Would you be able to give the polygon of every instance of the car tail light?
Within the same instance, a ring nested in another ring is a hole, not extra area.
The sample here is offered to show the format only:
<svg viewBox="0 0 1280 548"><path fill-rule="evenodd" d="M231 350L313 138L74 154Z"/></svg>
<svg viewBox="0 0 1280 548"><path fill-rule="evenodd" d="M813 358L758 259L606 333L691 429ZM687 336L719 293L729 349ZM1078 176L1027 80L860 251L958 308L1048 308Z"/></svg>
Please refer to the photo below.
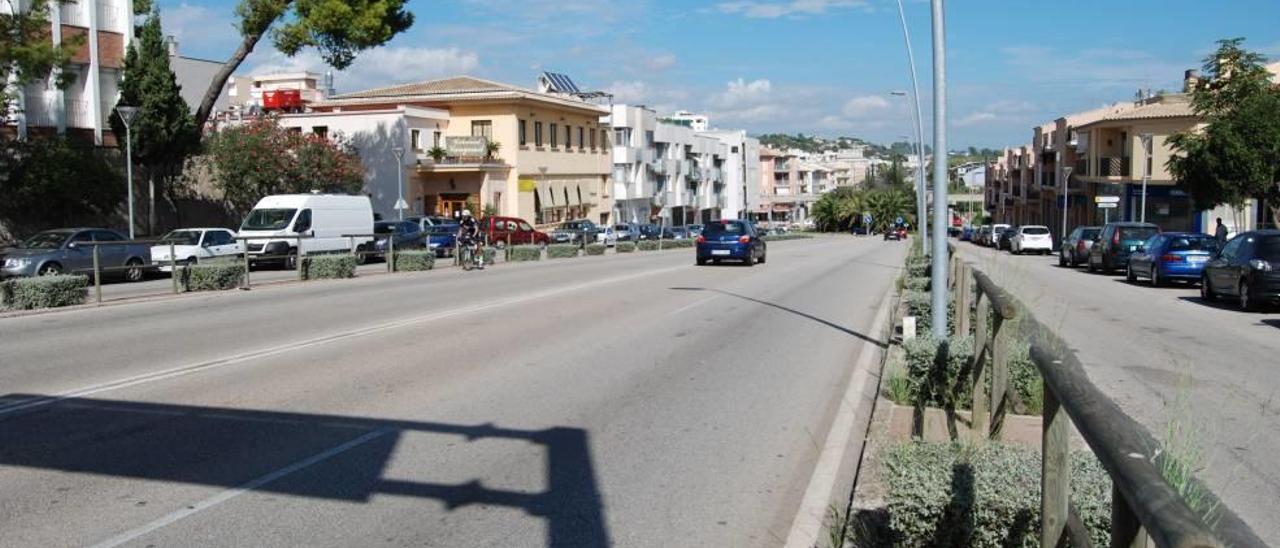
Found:
<svg viewBox="0 0 1280 548"><path fill-rule="evenodd" d="M706 242L706 238L705 237L701 235L697 237L696 242L698 244L702 244Z"/></svg>
<svg viewBox="0 0 1280 548"><path fill-rule="evenodd" d="M1182 262L1185 260L1182 256L1167 254L1161 257L1161 262L1171 263Z"/></svg>
<svg viewBox="0 0 1280 548"><path fill-rule="evenodd" d="M1120 244L1120 234L1118 230L1117 231L1113 233L1112 244L1112 245L1117 246L1121 245Z"/></svg>
<svg viewBox="0 0 1280 548"><path fill-rule="evenodd" d="M750 243L750 237L745 235L739 238L739 243L746 244Z"/></svg>
<svg viewBox="0 0 1280 548"><path fill-rule="evenodd" d="M1085 252L1085 243L1082 239L1077 242L1077 250L1082 253Z"/></svg>

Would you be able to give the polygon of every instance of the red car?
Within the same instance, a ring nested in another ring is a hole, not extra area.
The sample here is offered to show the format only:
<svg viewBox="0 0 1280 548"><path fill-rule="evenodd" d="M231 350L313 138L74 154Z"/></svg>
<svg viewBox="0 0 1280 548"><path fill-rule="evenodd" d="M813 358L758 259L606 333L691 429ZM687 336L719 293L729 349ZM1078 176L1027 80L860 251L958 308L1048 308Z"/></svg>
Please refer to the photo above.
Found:
<svg viewBox="0 0 1280 548"><path fill-rule="evenodd" d="M504 246L509 242L513 245L527 244L544 245L549 243L550 239L548 234L537 230L529 223L520 218L494 216L480 219L479 224L479 229L482 234L487 236L490 245L499 246Z"/></svg>

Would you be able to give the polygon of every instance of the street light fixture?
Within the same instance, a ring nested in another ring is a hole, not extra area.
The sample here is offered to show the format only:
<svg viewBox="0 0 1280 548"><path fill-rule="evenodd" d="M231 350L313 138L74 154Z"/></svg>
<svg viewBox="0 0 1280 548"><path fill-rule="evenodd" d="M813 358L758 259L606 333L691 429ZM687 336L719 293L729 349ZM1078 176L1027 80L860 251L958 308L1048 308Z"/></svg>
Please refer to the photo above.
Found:
<svg viewBox="0 0 1280 548"><path fill-rule="evenodd" d="M918 224L922 253L929 255L928 232L928 211L925 193L925 183L923 155L924 138L922 109L920 99L920 92L912 44L907 24L902 0L897 0L897 3L909 65L913 91L912 96L915 106L914 118L917 143L918 157L920 164L917 174L918 213L920 218ZM938 152L935 147L935 157Z"/></svg>
<svg viewBox="0 0 1280 548"><path fill-rule="evenodd" d="M398 199L395 206L397 211L399 220L403 220L404 216L404 211L407 207L407 203L404 198L403 175L403 158L405 151L404 147L398 145L392 148L397 160L398 180Z"/></svg>
<svg viewBox="0 0 1280 548"><path fill-rule="evenodd" d="M131 123L137 115L139 109L135 106L119 105L116 110L126 130L126 156L127 188L129 236L130 240L135 239L135 228L131 147Z"/></svg>

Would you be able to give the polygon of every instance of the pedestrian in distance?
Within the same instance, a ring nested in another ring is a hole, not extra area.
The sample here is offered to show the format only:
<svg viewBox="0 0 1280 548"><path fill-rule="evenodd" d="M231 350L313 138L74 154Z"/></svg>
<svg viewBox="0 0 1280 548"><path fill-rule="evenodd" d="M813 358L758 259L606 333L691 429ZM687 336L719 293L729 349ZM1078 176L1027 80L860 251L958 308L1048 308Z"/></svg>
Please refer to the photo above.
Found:
<svg viewBox="0 0 1280 548"><path fill-rule="evenodd" d="M1223 223L1223 219L1219 217L1216 219L1215 240L1220 250L1225 243L1228 236L1228 230Z"/></svg>

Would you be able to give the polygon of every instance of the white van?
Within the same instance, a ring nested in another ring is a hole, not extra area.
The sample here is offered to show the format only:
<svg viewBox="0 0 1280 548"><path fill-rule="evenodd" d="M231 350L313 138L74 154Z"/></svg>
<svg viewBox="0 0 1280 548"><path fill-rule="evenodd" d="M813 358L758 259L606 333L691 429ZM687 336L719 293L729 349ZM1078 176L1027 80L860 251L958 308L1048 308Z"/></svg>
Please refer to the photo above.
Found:
<svg viewBox="0 0 1280 548"><path fill-rule="evenodd" d="M371 246L373 237L348 238L342 236L349 234L372 234L374 230L374 216L369 198L365 196L322 194L270 195L260 200L242 223L238 235L250 239L245 241L251 262L281 261L288 268L295 268L299 250L302 254L349 252L353 243L360 249ZM263 261L254 261L255 257L286 255L286 259L267 259ZM294 236L303 236L300 242Z"/></svg>

